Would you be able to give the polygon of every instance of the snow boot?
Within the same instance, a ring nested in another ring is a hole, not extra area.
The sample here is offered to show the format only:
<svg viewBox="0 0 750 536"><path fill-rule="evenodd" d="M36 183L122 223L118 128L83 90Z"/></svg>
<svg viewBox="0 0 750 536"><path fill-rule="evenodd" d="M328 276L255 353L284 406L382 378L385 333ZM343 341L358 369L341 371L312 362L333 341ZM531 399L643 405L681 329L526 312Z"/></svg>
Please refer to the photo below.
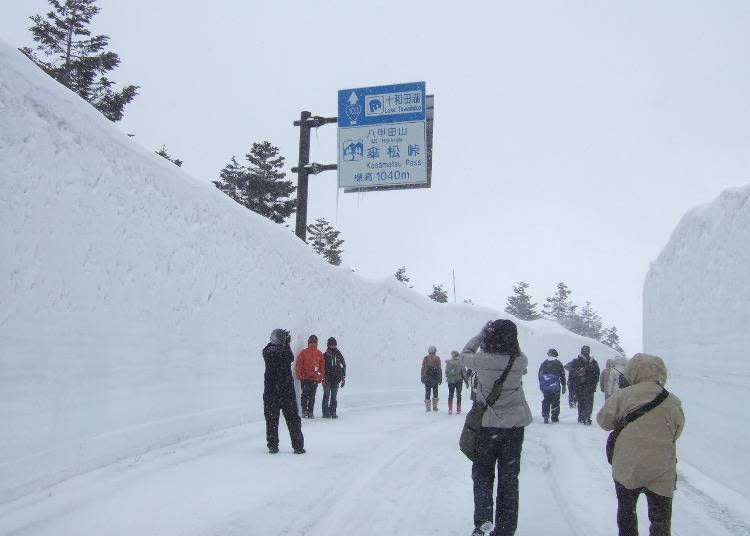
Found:
<svg viewBox="0 0 750 536"><path fill-rule="evenodd" d="M549 423L549 419L548 417L544 417L544 423L547 424Z"/></svg>
<svg viewBox="0 0 750 536"><path fill-rule="evenodd" d="M438 398L433 398L432 401L432 410L434 411L438 411Z"/></svg>
<svg viewBox="0 0 750 536"><path fill-rule="evenodd" d="M456 412L457 414L461 414L461 402L459 401L457 401L456 406Z"/></svg>
<svg viewBox="0 0 750 536"><path fill-rule="evenodd" d="M425 400L425 407L427 412L431 411L430 400Z"/></svg>
<svg viewBox="0 0 750 536"><path fill-rule="evenodd" d="M279 453L279 451L278 447L269 447L268 449L270 454L275 454Z"/></svg>
<svg viewBox="0 0 750 536"><path fill-rule="evenodd" d="M484 536L488 535L493 527L493 523L489 521L484 521L480 526L475 528L471 535L472 536Z"/></svg>
<svg viewBox="0 0 750 536"><path fill-rule="evenodd" d="M306 450L303 448L296 448L298 449L294 449L294 454L302 454L306 453Z"/></svg>
<svg viewBox="0 0 750 536"><path fill-rule="evenodd" d="M450 400L449 399L448 404L449 414L452 414L453 412L453 402Z"/></svg>

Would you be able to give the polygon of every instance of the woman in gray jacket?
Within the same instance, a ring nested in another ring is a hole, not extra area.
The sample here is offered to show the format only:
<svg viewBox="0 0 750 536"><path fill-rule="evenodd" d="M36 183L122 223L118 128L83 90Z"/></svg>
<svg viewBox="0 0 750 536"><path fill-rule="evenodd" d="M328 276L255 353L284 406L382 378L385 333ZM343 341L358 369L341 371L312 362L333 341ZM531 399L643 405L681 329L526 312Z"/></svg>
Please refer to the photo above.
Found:
<svg viewBox="0 0 750 536"><path fill-rule="evenodd" d="M475 371L477 380L476 403L484 404L494 385L512 360L508 374L503 384L501 395L493 406L487 408L483 417L478 447L478 454L472 466L472 474L474 493L474 531L471 536L483 536L494 518L494 528L490 536L513 536L517 528L519 487L518 479L525 426L532 422L532 416L523 391L522 377L527 371L528 360L519 347L516 324L509 320L497 320L487 324L478 335L469 340L460 356L463 366ZM493 513L493 489L496 466L498 474L497 503Z"/></svg>

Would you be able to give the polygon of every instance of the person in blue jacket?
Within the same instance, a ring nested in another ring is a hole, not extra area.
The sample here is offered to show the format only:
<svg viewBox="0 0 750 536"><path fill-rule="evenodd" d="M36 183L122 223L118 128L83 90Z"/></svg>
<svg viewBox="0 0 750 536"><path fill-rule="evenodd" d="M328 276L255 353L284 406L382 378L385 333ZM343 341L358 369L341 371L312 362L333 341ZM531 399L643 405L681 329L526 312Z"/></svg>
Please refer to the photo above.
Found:
<svg viewBox="0 0 750 536"><path fill-rule="evenodd" d="M566 392L566 383L565 370L561 362L557 358L559 353L554 349L549 349L547 353L547 358L540 366L538 374L540 390L543 392L542 411L542 415L545 424L549 423L550 415L553 423L559 422L560 406L560 396Z"/></svg>

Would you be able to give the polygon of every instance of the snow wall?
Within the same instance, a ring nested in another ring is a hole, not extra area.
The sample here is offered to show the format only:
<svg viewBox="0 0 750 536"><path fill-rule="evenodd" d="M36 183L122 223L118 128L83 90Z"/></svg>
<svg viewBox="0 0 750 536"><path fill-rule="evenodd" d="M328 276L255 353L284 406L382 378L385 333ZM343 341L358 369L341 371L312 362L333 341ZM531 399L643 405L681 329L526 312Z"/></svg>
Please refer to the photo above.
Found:
<svg viewBox="0 0 750 536"><path fill-rule="evenodd" d="M272 328L283 327L292 331L296 351L313 332L323 341L334 334L349 364L349 381L341 395L343 407L400 399L422 404L418 370L428 345L435 344L443 357L466 342L488 320L506 315L472 306L436 304L393 281L367 282L346 268L331 267L286 229L245 209L207 183L198 181L122 134L91 106L47 76L12 47L0 42L0 387L0 501L6 501L115 460L224 427L253 421L262 435L262 349ZM581 344L590 344L601 360L613 355L607 347L571 334L547 320L519 324L523 348L531 360L530 384L535 387L534 371L550 346L573 358Z"/></svg>
<svg viewBox="0 0 750 536"><path fill-rule="evenodd" d="M746 492L750 469L747 463L732 464L725 460L745 460L750 437L745 409L749 401L747 393L750 375L750 186L725 191L710 204L693 209L684 216L661 253L651 267L644 284L644 350L666 357L675 394L690 400L686 407L686 433L679 446L691 463L741 494Z"/></svg>

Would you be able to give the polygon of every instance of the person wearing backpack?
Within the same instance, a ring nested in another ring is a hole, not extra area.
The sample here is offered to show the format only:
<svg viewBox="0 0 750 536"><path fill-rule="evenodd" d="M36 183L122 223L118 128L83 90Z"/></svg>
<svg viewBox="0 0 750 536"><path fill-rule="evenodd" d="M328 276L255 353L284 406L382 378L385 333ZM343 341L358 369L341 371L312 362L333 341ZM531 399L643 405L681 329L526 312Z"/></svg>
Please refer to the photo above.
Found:
<svg viewBox="0 0 750 536"><path fill-rule="evenodd" d="M671 529L672 500L676 484L676 442L683 430L685 419L679 398L663 389L667 378L667 367L660 357L639 353L629 361L625 374L630 385L615 392L607 401L597 416L597 423L605 430L610 431L617 427L620 431L615 440L611 459L612 471L618 503L617 522L620 536L638 535L636 504L641 493L646 494L651 536L669 536Z"/></svg>
<svg viewBox="0 0 750 536"><path fill-rule="evenodd" d="M593 409L594 394L599 381L600 371L598 363L591 355L589 346L583 345L579 356L572 362L570 376L574 378L574 383L576 391L576 396L578 408L578 422L587 425L592 425L591 417Z"/></svg>
<svg viewBox="0 0 750 536"><path fill-rule="evenodd" d="M567 383L568 391L568 397L569 407L572 409L577 407L576 391L574 379L573 375L571 373L573 364L575 360L572 360L564 366L564 369L568 371L568 379Z"/></svg>
<svg viewBox="0 0 750 536"><path fill-rule="evenodd" d="M468 388L468 382L465 369L461 365L459 358L459 351L451 351L451 359L446 361L445 376L449 391L448 402L449 414L453 414L453 405L454 391L456 398L456 413L460 415L461 411L462 393L463 383L466 382Z"/></svg>
<svg viewBox="0 0 750 536"><path fill-rule="evenodd" d="M442 367L440 358L436 354L436 347L431 345L428 349L428 355L424 357L421 369L421 380L425 387L425 405L426 411L438 411L438 387L442 382ZM430 406L430 395L432 391L432 406Z"/></svg>
<svg viewBox="0 0 750 536"><path fill-rule="evenodd" d="M322 353L317 349L318 339L316 335L310 335L308 339L308 347L302 350L298 356L295 366L295 373L301 384L301 394L302 416L310 419L314 419L314 402L318 384L323 382L325 375L325 362Z"/></svg>
<svg viewBox="0 0 750 536"><path fill-rule="evenodd" d="M461 362L464 367L475 371L477 383L475 404L486 405L487 400L493 392L496 382L501 383L499 394L492 405L487 406L482 416L476 452L472 466L474 501L474 530L471 536L484 536L494 520L494 527L490 536L511 536L515 534L518 518L519 479L522 446L524 438L524 427L532 422L532 416L522 387L522 376L527 373L528 360L519 347L516 324L509 320L497 320L487 324L478 335L469 340L460 355ZM498 480L496 502L493 516L493 490L496 473Z"/></svg>
<svg viewBox="0 0 750 536"><path fill-rule="evenodd" d="M330 337L327 342L327 348L324 354L325 370L325 378L323 384L324 391L322 405L322 413L324 418L330 418L337 419L337 395L339 387L344 387L346 374L346 363L343 356L337 347L337 342L334 337Z"/></svg>
<svg viewBox="0 0 750 536"><path fill-rule="evenodd" d="M538 374L540 389L543 393L542 410L542 416L545 424L549 423L550 413L553 424L559 422L560 406L560 395L566 393L566 383L565 370L561 362L557 358L559 353L554 349L549 349L547 353L548 358L544 360L540 366Z"/></svg>

